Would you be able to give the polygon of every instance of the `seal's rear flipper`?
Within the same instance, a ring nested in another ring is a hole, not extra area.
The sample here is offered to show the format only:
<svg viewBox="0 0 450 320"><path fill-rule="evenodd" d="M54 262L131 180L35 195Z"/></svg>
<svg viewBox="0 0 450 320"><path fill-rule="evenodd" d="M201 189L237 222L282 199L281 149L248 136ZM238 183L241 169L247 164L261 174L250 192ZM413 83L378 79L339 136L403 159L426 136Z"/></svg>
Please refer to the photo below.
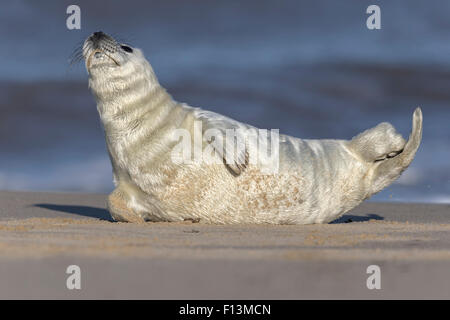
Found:
<svg viewBox="0 0 450 320"><path fill-rule="evenodd" d="M400 134L396 132L395 128L389 123L384 122L359 134L352 139L349 143L349 148L365 161L371 163L383 160L387 158L391 158L401 153L405 146L406 142Z"/></svg>
<svg viewBox="0 0 450 320"><path fill-rule="evenodd" d="M373 173L372 188L372 194L378 192L398 178L403 171L410 165L419 147L422 136L422 112L420 108L417 108L413 114L412 131L409 138L402 151L396 156L375 163L376 167Z"/></svg>

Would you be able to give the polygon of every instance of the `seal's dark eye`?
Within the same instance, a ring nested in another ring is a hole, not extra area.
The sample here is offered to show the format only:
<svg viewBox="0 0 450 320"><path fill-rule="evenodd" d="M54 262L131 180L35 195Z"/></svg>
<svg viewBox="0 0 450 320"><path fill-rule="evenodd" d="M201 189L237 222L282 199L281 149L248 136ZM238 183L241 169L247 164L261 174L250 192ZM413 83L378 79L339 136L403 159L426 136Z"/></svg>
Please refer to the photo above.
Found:
<svg viewBox="0 0 450 320"><path fill-rule="evenodd" d="M125 51L131 53L133 52L133 49L127 46L123 45L121 45L121 48Z"/></svg>

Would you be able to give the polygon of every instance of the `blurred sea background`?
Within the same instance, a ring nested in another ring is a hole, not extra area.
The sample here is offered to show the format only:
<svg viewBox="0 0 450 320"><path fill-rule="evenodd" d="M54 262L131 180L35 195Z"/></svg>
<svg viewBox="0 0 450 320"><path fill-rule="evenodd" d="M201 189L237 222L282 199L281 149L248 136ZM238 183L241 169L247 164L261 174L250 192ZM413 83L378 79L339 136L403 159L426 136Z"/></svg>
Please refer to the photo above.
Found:
<svg viewBox="0 0 450 320"><path fill-rule="evenodd" d="M88 89L87 74L82 63L69 67L70 54L92 32L101 30L143 50L163 85L177 100L217 112L261 128L277 128L283 133L303 138L331 138L348 139L362 131L388 120L407 138L411 129L412 112L416 106L421 106L424 114L423 142L412 165L395 184L373 197L373 201L430 202L450 202L450 0L402 0L390 1L340 0L299 0L293 1L257 0L235 1L182 0L132 1L19 1L2 2L0 16L0 190L108 192L113 188L110 164L94 99ZM366 7L374 3L381 7L382 30L368 30L366 26ZM66 25L66 9L71 3L81 6L81 30L67 30Z"/></svg>

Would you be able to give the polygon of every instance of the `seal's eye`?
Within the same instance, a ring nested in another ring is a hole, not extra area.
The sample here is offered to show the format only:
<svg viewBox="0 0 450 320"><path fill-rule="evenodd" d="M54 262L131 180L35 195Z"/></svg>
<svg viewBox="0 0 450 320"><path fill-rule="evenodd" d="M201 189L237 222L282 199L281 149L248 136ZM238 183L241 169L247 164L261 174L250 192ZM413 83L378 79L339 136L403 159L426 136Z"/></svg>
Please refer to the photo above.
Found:
<svg viewBox="0 0 450 320"><path fill-rule="evenodd" d="M121 45L121 48L125 51L131 53L133 52L133 49L127 46L123 45Z"/></svg>

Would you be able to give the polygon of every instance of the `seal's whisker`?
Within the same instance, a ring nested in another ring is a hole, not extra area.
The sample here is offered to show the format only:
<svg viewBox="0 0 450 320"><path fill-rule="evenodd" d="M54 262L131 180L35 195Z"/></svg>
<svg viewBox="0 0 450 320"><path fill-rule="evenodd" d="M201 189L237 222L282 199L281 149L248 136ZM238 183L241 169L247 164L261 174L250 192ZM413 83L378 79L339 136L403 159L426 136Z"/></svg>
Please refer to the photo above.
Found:
<svg viewBox="0 0 450 320"><path fill-rule="evenodd" d="M72 52L69 57L69 65L72 66L75 64L76 64L83 60L83 46L84 42L82 41L80 41L76 46Z"/></svg>
<svg viewBox="0 0 450 320"><path fill-rule="evenodd" d="M77 54L72 56L69 60L69 65L72 66L82 61L83 59L84 58L82 52L81 54Z"/></svg>
<svg viewBox="0 0 450 320"><path fill-rule="evenodd" d="M74 51L70 56L70 58L76 58L80 56L83 56L83 51L81 47L79 48L78 48L75 50Z"/></svg>
<svg viewBox="0 0 450 320"><path fill-rule="evenodd" d="M129 39L131 38L127 37L120 36L116 34L112 34L113 38L116 39L117 43L125 44L129 44L135 39Z"/></svg>

